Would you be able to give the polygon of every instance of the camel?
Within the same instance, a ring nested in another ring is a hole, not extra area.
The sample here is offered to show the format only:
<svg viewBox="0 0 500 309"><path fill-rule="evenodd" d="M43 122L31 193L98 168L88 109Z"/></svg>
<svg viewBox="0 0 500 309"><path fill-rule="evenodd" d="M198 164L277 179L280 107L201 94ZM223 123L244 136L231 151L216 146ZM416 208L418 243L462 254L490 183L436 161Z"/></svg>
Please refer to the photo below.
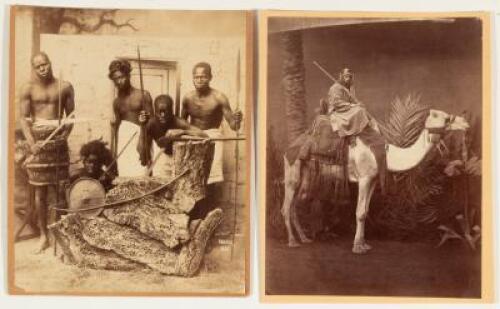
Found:
<svg viewBox="0 0 500 309"><path fill-rule="evenodd" d="M356 211L356 230L352 250L356 254L363 254L368 252L372 247L365 242L365 221L367 217L371 198L373 194L378 177L378 168L373 151L356 136L355 143L349 146L348 155L347 173L349 182L358 182L358 193ZM451 115L445 112L431 109L426 119L424 128L415 143L407 148L400 148L390 144L386 144L387 156L387 165L388 171L400 172L409 170L415 167L423 160L425 156L440 140L440 134L447 130L467 130L469 125L463 117ZM295 247L301 246L295 237L292 228L293 224L302 243L308 243L313 242L305 234L298 220L296 208L302 201L296 196L301 184L300 178L301 160L295 160L292 165L284 155L284 184L285 188L283 205L281 211L284 219L288 237L288 247ZM338 165L333 170L334 178L345 179L342 166Z"/></svg>

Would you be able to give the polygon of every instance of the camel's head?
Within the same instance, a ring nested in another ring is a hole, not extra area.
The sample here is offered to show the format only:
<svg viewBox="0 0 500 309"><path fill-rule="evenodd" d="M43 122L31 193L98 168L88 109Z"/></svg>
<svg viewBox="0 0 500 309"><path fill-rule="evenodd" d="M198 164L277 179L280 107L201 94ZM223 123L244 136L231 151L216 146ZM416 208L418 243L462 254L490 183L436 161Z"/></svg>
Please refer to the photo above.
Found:
<svg viewBox="0 0 500 309"><path fill-rule="evenodd" d="M468 123L464 117L452 115L442 111L436 110L431 109L425 123L425 128L429 130L432 133L445 133L442 131L449 130L457 130L466 131L470 127Z"/></svg>

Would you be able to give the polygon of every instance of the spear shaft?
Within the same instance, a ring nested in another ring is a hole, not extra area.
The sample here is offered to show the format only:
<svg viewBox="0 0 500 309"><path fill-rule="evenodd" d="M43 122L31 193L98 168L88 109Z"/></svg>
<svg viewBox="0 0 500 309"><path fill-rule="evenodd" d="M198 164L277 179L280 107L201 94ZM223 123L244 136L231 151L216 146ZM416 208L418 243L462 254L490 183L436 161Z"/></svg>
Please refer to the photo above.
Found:
<svg viewBox="0 0 500 309"><path fill-rule="evenodd" d="M149 165L151 162L150 154L150 150L147 144L148 140L147 136L146 125L145 123L141 123L141 144L142 144L140 156L141 162L144 165ZM142 68L141 62L140 49L138 44L137 49L138 60L139 74L140 81L141 101L141 107L142 111L145 111L145 103L144 88Z"/></svg>
<svg viewBox="0 0 500 309"><path fill-rule="evenodd" d="M234 158L235 165L234 194L234 205L233 226L233 230L231 246L231 260L233 259L234 251L235 241L237 214L238 188L239 160L239 144L238 140L239 136L239 124L236 131L235 147ZM239 109L239 99L241 83L240 78L240 50L238 50L237 58L236 71L236 111L240 110Z"/></svg>

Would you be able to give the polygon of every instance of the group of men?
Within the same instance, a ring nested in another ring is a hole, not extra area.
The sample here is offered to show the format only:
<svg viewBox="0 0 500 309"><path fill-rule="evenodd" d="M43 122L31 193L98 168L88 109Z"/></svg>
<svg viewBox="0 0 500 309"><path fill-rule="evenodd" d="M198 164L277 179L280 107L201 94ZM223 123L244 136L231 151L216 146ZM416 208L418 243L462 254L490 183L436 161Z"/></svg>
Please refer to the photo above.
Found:
<svg viewBox="0 0 500 309"><path fill-rule="evenodd" d="M107 190L115 176L144 176L146 172L151 172L153 142L165 155L172 154L171 140L186 135L208 138L221 137L220 126L224 118L232 130L239 130L242 119L241 110L232 111L227 97L221 92L211 87L212 71L208 63L202 61L193 67L192 73L194 89L183 96L181 117L174 115L172 98L167 94L161 94L153 101L149 92L135 87L131 83L131 65L129 61L121 59L110 62L108 76L116 88L117 95L113 102L113 116L111 122L111 150L108 154L103 141L93 141L83 146L80 152L84 167L78 176L85 176L98 179ZM73 128L71 122L62 124L63 118L72 115L75 108L73 86L68 82L54 78L49 57L41 51L32 57L32 75L30 80L21 87L20 95L21 115L20 124L30 150L31 156L25 161L30 183L35 189L35 206L41 234L39 251L44 251L50 244L47 236L48 188L60 188L59 181L68 178L69 157L67 139ZM342 137L361 134L371 127L372 122L362 103L357 100L354 93L352 71L346 68L340 72L339 79L329 90L325 111L330 118L335 131ZM222 146L219 141L216 146L208 184L222 181ZM380 160L381 166L385 165L383 140L378 138L369 145ZM116 165L111 169L105 169L116 159ZM56 196L61 195L60 191L54 190Z"/></svg>
<svg viewBox="0 0 500 309"><path fill-rule="evenodd" d="M221 92L211 87L212 73L211 66L205 62L200 62L193 67L193 84L195 89L187 93L182 100L181 118L174 115L172 98L167 94L160 95L153 101L148 91L136 88L131 83L131 63L126 60L115 60L110 63L108 76L116 88L117 95L113 102L113 116L111 122L111 155L116 161L117 168L106 170L107 164L114 164L107 154L103 141L93 141L83 146L80 152L84 167L81 171L81 175L98 179L108 189L113 176L144 176L146 171L151 171L150 167L153 162L152 149L153 141L160 150L166 154L171 154L171 140L184 135L203 137L220 137L220 127L224 117L233 131L239 130L243 114L238 110L232 111L227 97ZM67 139L73 128L72 121L65 122L64 118L72 115L75 108L73 86L68 82L54 78L49 57L41 51L32 57L32 75L29 81L21 87L20 96L21 114L20 125L30 149L30 155L25 163L28 172L29 182L35 189L35 205L40 231L40 243L38 251L42 251L49 247L47 228L48 204L48 189L52 188L58 198L61 194L60 181L68 178L69 157L67 143ZM222 182L222 146L220 142L216 142L214 158L208 183Z"/></svg>
<svg viewBox="0 0 500 309"><path fill-rule="evenodd" d="M113 103L113 118L111 122L111 147L113 152L124 150L118 160L119 172L121 176L139 176L144 175L144 168L148 168L152 164L151 145L154 140L158 147L165 148L166 153L170 152L166 140L171 139L184 135L191 135L201 137L220 137L221 133L220 126L224 117L232 130L238 130L242 119L242 114L240 110L232 111L227 98L222 92L210 87L212 77L211 66L203 61L195 65L192 72L195 90L186 94L182 101L182 113L180 118L174 115L172 98L167 94L159 95L153 102L148 91L142 91L131 84L130 80L131 64L126 60L113 60L109 67L109 77L113 82L117 90L117 96ZM210 176L208 183L222 182L222 149L220 143L216 143L216 148ZM125 147L131 140L136 145L140 160L137 160L137 153ZM136 134L139 130L142 134Z"/></svg>

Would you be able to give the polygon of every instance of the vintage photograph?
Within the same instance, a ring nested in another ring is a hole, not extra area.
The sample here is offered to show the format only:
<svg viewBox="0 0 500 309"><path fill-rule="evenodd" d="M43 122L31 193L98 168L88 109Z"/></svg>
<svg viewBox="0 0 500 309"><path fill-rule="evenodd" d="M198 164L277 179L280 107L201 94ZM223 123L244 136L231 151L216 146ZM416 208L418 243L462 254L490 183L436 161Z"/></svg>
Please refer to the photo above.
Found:
<svg viewBox="0 0 500 309"><path fill-rule="evenodd" d="M250 152L252 123L253 13L244 11L192 11L93 9L15 6L11 10L11 41L9 130L9 293L14 294L134 295L245 295L248 291L249 266Z"/></svg>
<svg viewBox="0 0 500 309"><path fill-rule="evenodd" d="M440 14L291 12L266 11L259 15L259 155L259 168L261 264L261 296L264 301L353 301L357 302L423 300L473 302L492 301L491 159L489 139L491 135L491 90L489 14L483 13Z"/></svg>

